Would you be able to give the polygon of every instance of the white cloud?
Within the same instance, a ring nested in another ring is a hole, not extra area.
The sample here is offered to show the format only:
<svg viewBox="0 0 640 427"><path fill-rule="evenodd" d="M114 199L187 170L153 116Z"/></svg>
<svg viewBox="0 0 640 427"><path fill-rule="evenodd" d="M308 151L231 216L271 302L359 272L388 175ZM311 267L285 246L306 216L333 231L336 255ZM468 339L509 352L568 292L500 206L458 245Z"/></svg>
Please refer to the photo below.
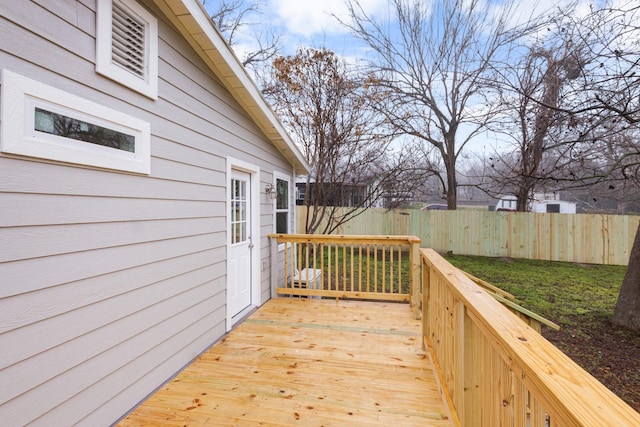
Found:
<svg viewBox="0 0 640 427"><path fill-rule="evenodd" d="M305 37L311 37L326 34L334 35L347 32L332 15L347 19L347 9L343 0L270 0L267 4L277 15L279 19L279 24L285 28L287 32ZM366 12L375 16L386 9L387 0L361 0L360 2Z"/></svg>

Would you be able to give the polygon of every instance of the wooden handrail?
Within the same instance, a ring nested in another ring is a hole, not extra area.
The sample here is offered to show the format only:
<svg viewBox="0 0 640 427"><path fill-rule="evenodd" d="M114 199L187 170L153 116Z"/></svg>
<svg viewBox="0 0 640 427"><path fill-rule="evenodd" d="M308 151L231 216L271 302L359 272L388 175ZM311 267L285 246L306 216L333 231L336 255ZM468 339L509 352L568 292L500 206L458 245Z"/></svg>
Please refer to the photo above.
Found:
<svg viewBox="0 0 640 427"><path fill-rule="evenodd" d="M415 236L387 235L330 235L308 234L268 234L268 238L274 238L281 242L314 242L335 243L358 244L364 243L377 244L401 244L416 243L420 244L421 240Z"/></svg>
<svg viewBox="0 0 640 427"><path fill-rule="evenodd" d="M275 295L297 295L315 297L350 298L398 301L410 301L415 319L420 313L420 240L414 236L365 236L294 234L269 234L272 241L272 287Z"/></svg>
<svg viewBox="0 0 640 427"><path fill-rule="evenodd" d="M570 426L640 426L640 415L583 369L433 250L422 248L423 274L423 332L425 344L433 355L440 374L442 391L453 406L452 410L464 426L513 425L517 427Z"/></svg>

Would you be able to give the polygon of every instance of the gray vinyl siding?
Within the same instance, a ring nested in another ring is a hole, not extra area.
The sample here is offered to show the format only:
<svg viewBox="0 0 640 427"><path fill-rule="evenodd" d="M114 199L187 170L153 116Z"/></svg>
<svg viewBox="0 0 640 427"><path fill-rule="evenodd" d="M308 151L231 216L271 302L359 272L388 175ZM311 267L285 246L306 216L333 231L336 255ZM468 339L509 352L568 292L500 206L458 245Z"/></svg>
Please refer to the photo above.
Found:
<svg viewBox="0 0 640 427"><path fill-rule="evenodd" d="M141 176L0 154L0 385L0 417L3 425L108 425L119 418L225 333L226 273L226 161L227 155L257 165L261 170L261 188L272 181L273 170L290 173L291 168L178 33L152 5L143 2L159 19L159 100L151 100L95 73L95 1L0 1L0 66L151 123L151 176ZM261 263L267 263L260 280L262 303L270 297L268 232L273 231L273 203L261 194Z"/></svg>

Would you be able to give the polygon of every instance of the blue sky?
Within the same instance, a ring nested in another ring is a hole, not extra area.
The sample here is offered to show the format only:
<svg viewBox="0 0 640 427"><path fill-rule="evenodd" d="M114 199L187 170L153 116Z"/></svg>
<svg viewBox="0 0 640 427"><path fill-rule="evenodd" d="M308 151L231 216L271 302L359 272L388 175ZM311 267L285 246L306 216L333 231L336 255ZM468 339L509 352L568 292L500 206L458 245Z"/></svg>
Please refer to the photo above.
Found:
<svg viewBox="0 0 640 427"><path fill-rule="evenodd" d="M282 53L286 55L295 54L297 48L302 46L315 47L329 47L337 53L351 56L355 54L356 50L355 42L332 15L345 16L346 8L343 0L244 0L245 4L260 3L262 13L248 18L253 25L244 28L241 40L234 48L239 51L250 49L254 39L251 32L259 31L268 26L272 27L274 31L282 36ZM387 0L360 0L367 12L379 16L386 8ZM205 7L209 9L214 7L220 0L205 0Z"/></svg>
<svg viewBox="0 0 640 427"><path fill-rule="evenodd" d="M332 14L343 17L348 20L346 13L347 9L344 0L244 0L245 4L258 3L262 4L262 14L253 16L249 19L254 25L250 27L245 27L245 32L258 31L266 26L271 26L278 33L282 34L282 53L287 55L294 54L297 48L301 46L318 47L327 47L348 58L362 56L366 54L344 27L339 24ZM524 0L517 3L518 13L513 15L513 24L523 21L533 14L571 3L571 0ZM370 15L383 21L392 15L387 12L388 0L360 0L363 9ZM234 47L237 50L249 49L253 39L250 34L246 34L240 43ZM500 7L502 0L485 0L488 7ZM220 0L205 0L206 8L212 8ZM588 10L588 0L578 0L584 11ZM629 0L619 0L623 2Z"/></svg>
<svg viewBox="0 0 640 427"><path fill-rule="evenodd" d="M282 35L281 54L293 55L299 47L327 47L343 57L349 62L354 63L366 57L368 51L349 34L348 30L341 25L333 15L338 15L348 22L347 9L344 0L244 0L245 4L261 3L261 13L247 18L252 25L244 27L244 37L238 38L239 42L234 47L240 57L244 56L241 51L251 49L255 39L251 33L269 28ZM515 0L517 5L516 10L512 17L512 25L525 22L532 16L572 3L574 0ZM360 0L361 5L367 14L382 22L389 21L394 14L388 12L389 0ZM494 146L497 141L480 137L473 145L472 151L483 151L490 146ZM578 14L586 14L589 10L589 3L593 1L600 3L604 0L575 0L578 4ZM487 8L500 8L504 0L480 0L486 2ZM205 0L205 7L212 8L218 4L219 0ZM613 2L624 4L634 0L612 0Z"/></svg>

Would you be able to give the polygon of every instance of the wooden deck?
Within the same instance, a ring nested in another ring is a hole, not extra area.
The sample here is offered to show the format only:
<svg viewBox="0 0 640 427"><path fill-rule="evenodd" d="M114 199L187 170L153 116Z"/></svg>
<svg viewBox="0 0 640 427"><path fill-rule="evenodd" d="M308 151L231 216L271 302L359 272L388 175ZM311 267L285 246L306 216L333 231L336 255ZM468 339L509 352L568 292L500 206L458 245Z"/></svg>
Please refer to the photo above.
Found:
<svg viewBox="0 0 640 427"><path fill-rule="evenodd" d="M204 425L227 426L448 426L447 413L439 392L432 365L420 342L420 322L412 319L411 312L407 304L390 303L279 298L271 300L131 413L119 426L189 426Z"/></svg>

